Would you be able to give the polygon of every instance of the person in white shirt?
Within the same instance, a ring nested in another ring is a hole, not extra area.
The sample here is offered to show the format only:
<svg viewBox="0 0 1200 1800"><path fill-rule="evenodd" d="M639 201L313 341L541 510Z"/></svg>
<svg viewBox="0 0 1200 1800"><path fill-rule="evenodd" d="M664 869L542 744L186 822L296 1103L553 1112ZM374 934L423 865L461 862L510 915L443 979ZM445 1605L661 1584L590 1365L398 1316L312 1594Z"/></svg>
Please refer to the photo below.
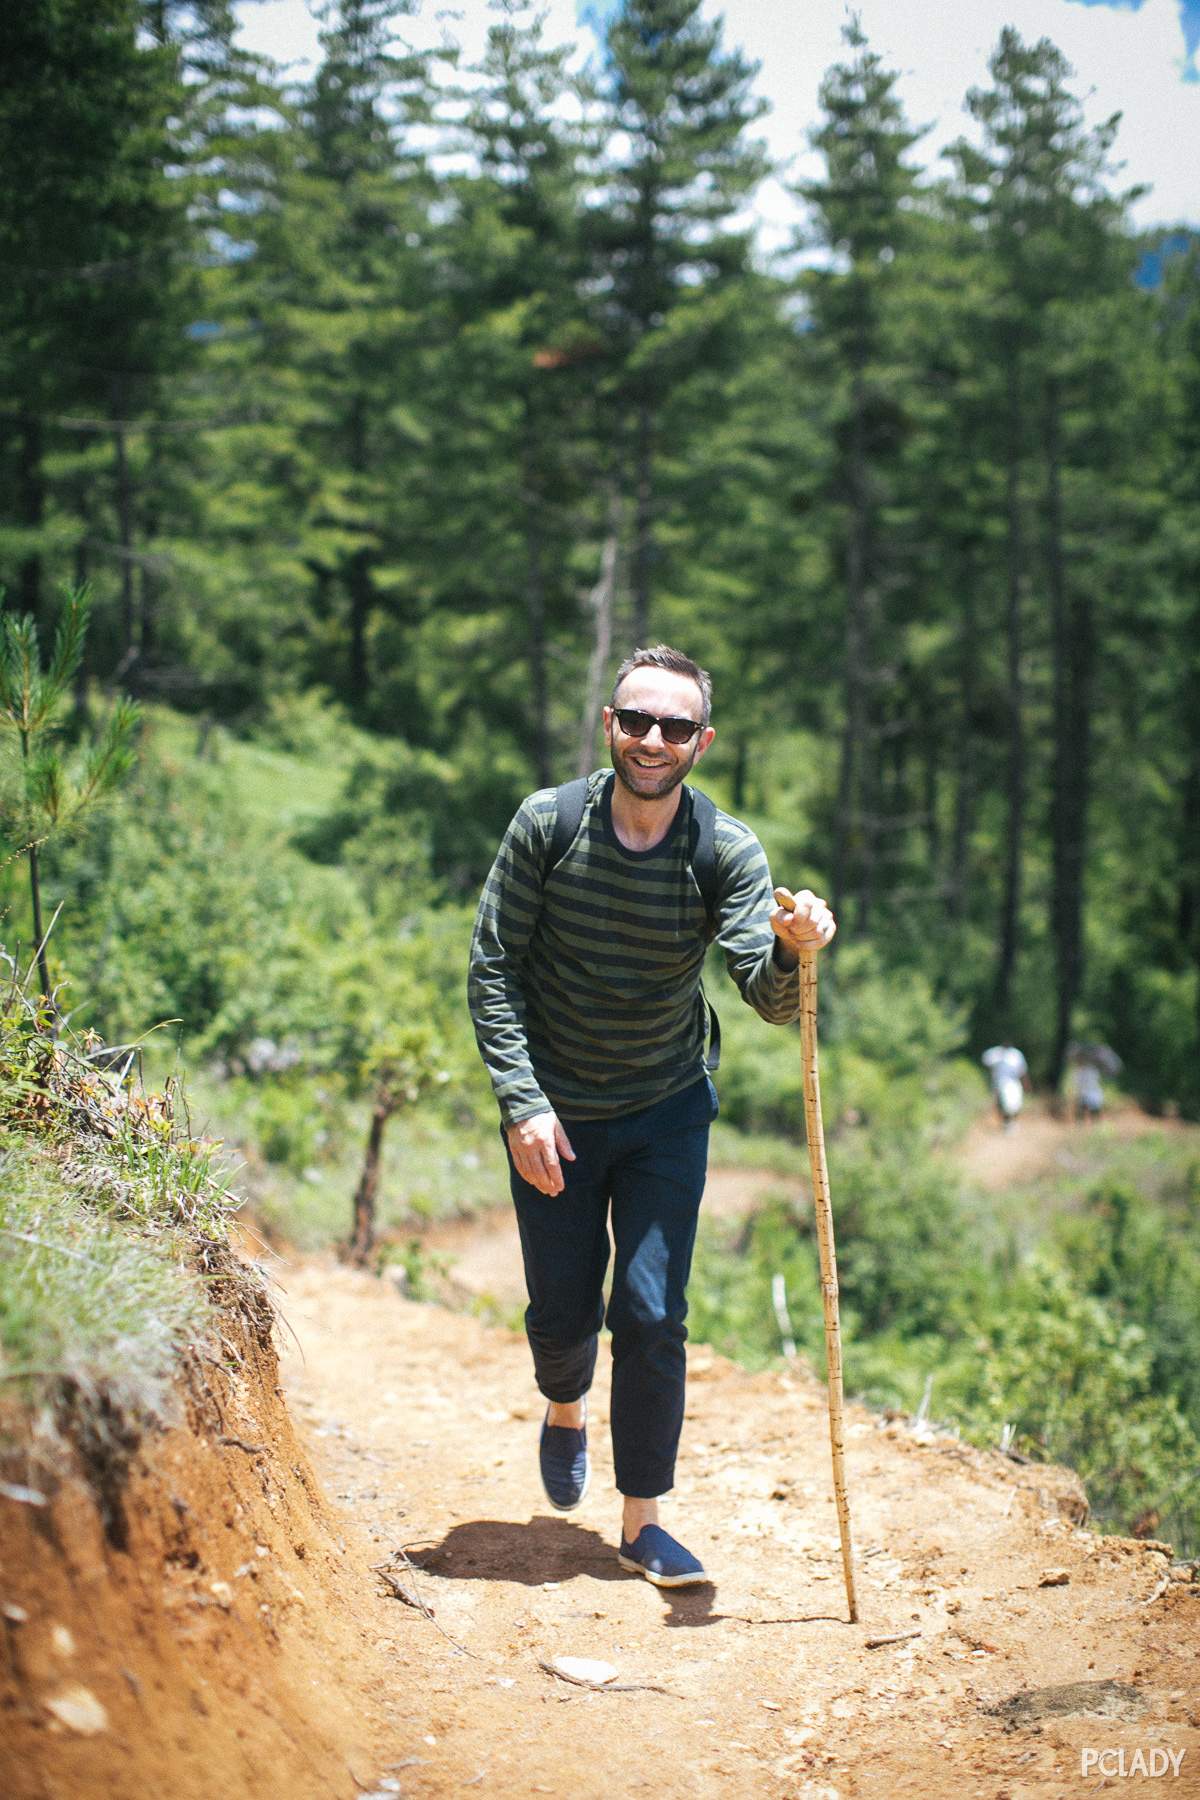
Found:
<svg viewBox="0 0 1200 1800"><path fill-rule="evenodd" d="M1027 1061L1019 1049L1006 1041L988 1049L982 1054L981 1061L988 1071L994 1099L1003 1128L1007 1131L1012 1129L1022 1108L1024 1092L1029 1088Z"/></svg>

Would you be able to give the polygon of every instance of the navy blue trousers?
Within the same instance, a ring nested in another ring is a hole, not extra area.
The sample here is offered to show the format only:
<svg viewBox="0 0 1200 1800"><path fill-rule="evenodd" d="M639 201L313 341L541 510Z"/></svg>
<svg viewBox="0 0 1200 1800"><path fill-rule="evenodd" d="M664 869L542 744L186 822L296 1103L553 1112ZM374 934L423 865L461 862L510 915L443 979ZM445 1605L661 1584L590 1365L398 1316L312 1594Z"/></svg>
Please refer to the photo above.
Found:
<svg viewBox="0 0 1200 1800"><path fill-rule="evenodd" d="M561 1120L577 1160L562 1160L565 1192L549 1197L524 1181L510 1161L510 1181L517 1214L529 1302L524 1319L539 1388L550 1401L572 1402L588 1391L593 1379L600 1327L606 1322L612 1337L611 1425L616 1485L622 1495L651 1499L671 1489L684 1412L686 1291L706 1170L709 1128L717 1110L716 1092L706 1075L681 1093L647 1108L609 1120ZM610 1253L609 1212L614 1250L611 1290L606 1313L603 1286Z"/></svg>

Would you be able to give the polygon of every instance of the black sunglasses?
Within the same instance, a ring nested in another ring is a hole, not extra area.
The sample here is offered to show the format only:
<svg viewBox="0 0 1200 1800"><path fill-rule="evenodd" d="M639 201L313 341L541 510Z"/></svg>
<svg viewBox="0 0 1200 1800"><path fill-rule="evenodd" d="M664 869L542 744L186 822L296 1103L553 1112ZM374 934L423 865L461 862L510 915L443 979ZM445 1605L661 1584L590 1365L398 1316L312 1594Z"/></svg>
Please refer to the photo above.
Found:
<svg viewBox="0 0 1200 1800"><path fill-rule="evenodd" d="M679 716L659 717L637 709L615 708L614 712L624 734L637 739L644 738L654 725L658 725L665 742L679 746L689 743L703 727L702 722Z"/></svg>

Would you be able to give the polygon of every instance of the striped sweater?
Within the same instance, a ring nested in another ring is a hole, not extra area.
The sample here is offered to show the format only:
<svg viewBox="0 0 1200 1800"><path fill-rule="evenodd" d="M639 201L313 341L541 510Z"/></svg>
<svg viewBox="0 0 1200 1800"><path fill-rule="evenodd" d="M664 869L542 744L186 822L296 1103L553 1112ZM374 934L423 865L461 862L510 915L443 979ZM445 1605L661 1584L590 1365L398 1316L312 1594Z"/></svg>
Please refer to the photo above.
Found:
<svg viewBox="0 0 1200 1800"><path fill-rule="evenodd" d="M557 867L544 876L556 809L554 789L541 790L525 800L507 830L479 902L470 954L468 998L478 1044L507 1126L552 1107L564 1118L601 1119L640 1109L684 1089L703 1073L708 1021L700 980L710 931L705 905L689 863L687 790L667 836L649 851L631 851L619 843L611 819L612 773L601 770L589 777L588 798L579 832ZM773 958L772 887L764 850L748 827L718 809L715 827L717 886L716 940L744 1000L770 1022L785 1023L798 1015L799 972L781 967Z"/></svg>

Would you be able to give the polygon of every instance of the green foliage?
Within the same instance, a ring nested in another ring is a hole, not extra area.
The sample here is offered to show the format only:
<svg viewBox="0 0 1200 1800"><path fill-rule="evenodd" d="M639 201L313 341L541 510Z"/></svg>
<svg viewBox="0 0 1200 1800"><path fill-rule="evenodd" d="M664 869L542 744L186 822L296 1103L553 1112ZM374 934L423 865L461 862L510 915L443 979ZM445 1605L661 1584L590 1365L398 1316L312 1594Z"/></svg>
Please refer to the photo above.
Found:
<svg viewBox="0 0 1200 1800"><path fill-rule="evenodd" d="M114 1218L99 1216L57 1177L47 1158L9 1148L0 1189L0 1366L10 1395L24 1399L32 1411L54 1405L54 1396L68 1384L76 1396L142 1422L165 1416L180 1350L204 1330L208 1308L201 1282L180 1267L179 1247L161 1237L146 1239Z"/></svg>
<svg viewBox="0 0 1200 1800"><path fill-rule="evenodd" d="M51 993L45 955L40 880L40 857L43 844L73 827L115 789L132 766L138 710L132 701L118 701L102 734L77 759L78 769L71 769L56 741L63 729L59 713L67 688L82 658L91 603L87 589L67 590L50 661L43 670L34 616L5 614L0 621L0 730L4 735L0 773L0 834L17 853L28 857L33 923L43 994Z"/></svg>
<svg viewBox="0 0 1200 1800"><path fill-rule="evenodd" d="M192 1137L175 1084L149 1095L127 1083L131 1062L114 1074L95 1038L73 1039L44 1004L27 1001L8 958L11 979L0 1013L0 1373L8 1394L36 1418L34 1454L53 1456L56 1433L125 1457L143 1426L166 1419L181 1353L209 1331L210 1288L247 1296L255 1283L233 1261L228 1248L228 1220L236 1204L224 1188L211 1143Z"/></svg>
<svg viewBox="0 0 1200 1800"><path fill-rule="evenodd" d="M951 1058L966 1034L962 1010L940 1002L930 981L916 969L887 969L878 953L866 945L844 946L821 973L821 1073L823 1104L828 1130L864 1122L904 1137L914 1131L944 1138L964 1122L979 1096L978 1074L966 1064ZM706 989L719 1009L722 1027L721 1107L724 1120L745 1132L794 1135L802 1132L803 1104L798 1028L765 1033L759 1020L735 1000L720 966L717 952L706 976Z"/></svg>
<svg viewBox="0 0 1200 1800"><path fill-rule="evenodd" d="M968 1433L992 1441L1006 1424L1013 1428L1016 1447L1073 1466L1082 1476L1098 1520L1129 1531L1143 1513L1154 1511L1157 1528L1177 1535L1183 1554L1198 1541L1200 1517L1196 1502L1195 1471L1200 1465L1200 1431L1188 1419L1180 1401L1155 1378L1154 1352L1145 1329L1121 1317L1121 1309L1075 1286L1070 1269L1038 1258L1005 1287L957 1352L952 1350L936 1377L938 1410L961 1420Z"/></svg>

